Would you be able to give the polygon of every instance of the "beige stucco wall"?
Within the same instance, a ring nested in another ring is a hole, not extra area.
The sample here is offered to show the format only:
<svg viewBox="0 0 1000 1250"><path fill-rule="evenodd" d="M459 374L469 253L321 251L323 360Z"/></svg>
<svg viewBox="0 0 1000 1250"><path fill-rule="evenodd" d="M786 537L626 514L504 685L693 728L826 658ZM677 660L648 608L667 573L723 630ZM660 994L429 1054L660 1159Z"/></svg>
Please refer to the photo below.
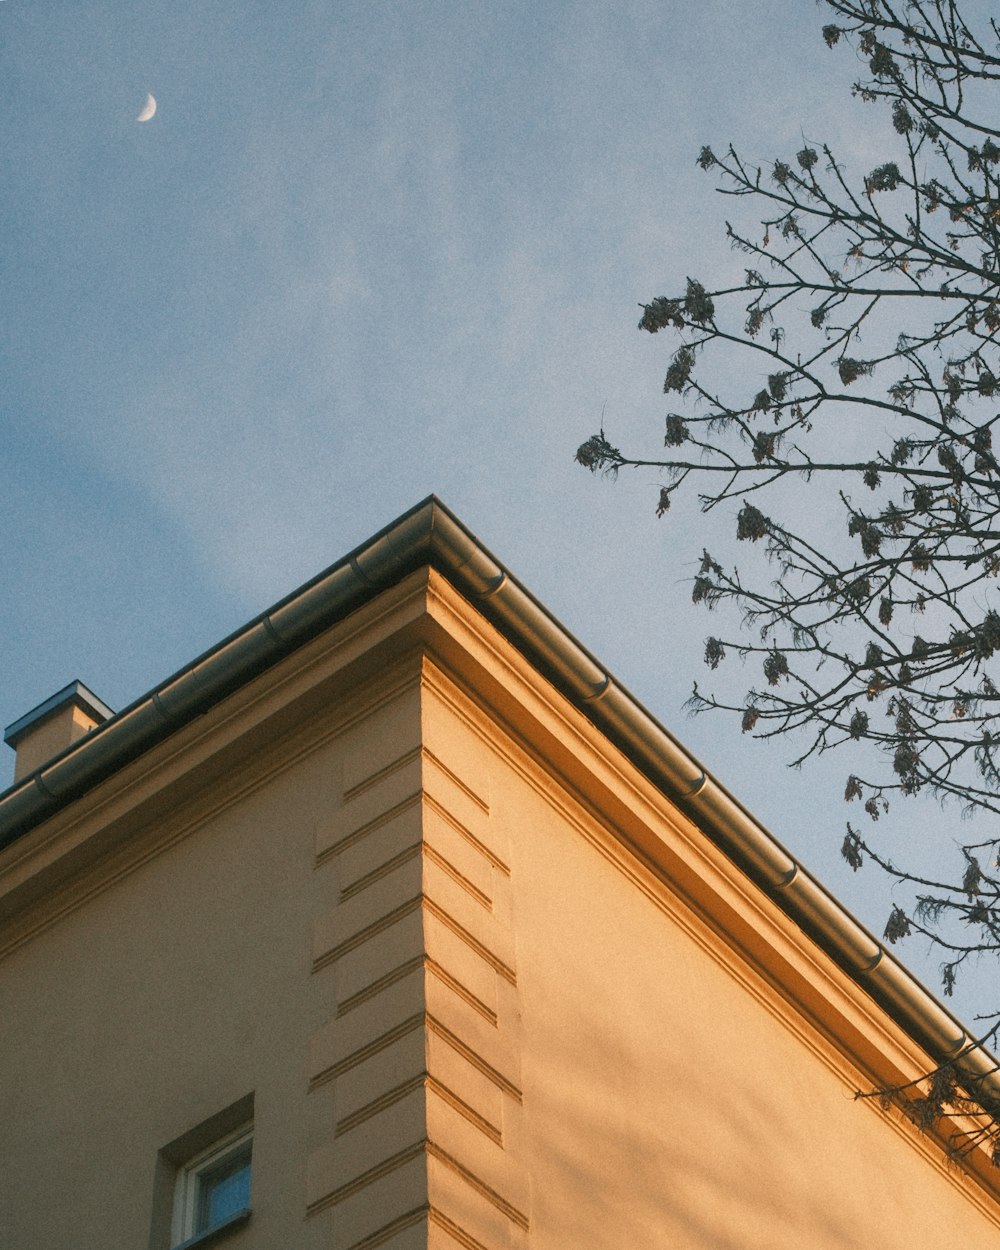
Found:
<svg viewBox="0 0 1000 1250"><path fill-rule="evenodd" d="M504 789L505 817L519 832L512 852L522 1027L525 1162L532 1176L532 1247L542 1250L585 1244L593 1250L623 1250L627 1247L854 1250L987 1245L997 1237L996 1226L872 1106L853 1101L854 1083L846 1083L777 1016L688 934L524 784Z"/></svg>
<svg viewBox="0 0 1000 1250"><path fill-rule="evenodd" d="M992 1245L998 1236L996 1203L945 1161L941 1151L893 1114L853 1098L864 1077L788 997L679 897L679 889L628 851L629 834L639 838L639 821L610 824L592 803L610 804L575 768L552 777L552 754L538 758L539 734L517 746L444 682L447 697L425 696L425 736L448 745L490 798L490 820L509 847L517 976L517 1034L523 1101L517 1111L519 1159L530 1177L530 1246L534 1249L659 1247L857 1250ZM679 841L676 829L664 822L658 832L666 844Z"/></svg>
<svg viewBox="0 0 1000 1250"><path fill-rule="evenodd" d="M249 1092L255 1093L254 1215L251 1225L231 1237L234 1248L326 1245L321 1230L304 1222L305 1161L313 1139L331 1131L309 1105L305 1077L309 1035L334 1012L332 983L311 973L312 922L326 907L331 880L313 866L316 815L340 793L337 740L297 761L193 828L189 834L60 919L0 962L0 1108L0 1245L12 1250L131 1250L148 1245L158 1150Z"/></svg>
<svg viewBox="0 0 1000 1250"><path fill-rule="evenodd" d="M456 1247L629 1250L636 1247L853 1250L990 1245L997 1237L996 1204L912 1131L851 1097L859 1080L843 1024L903 1053L906 1042L742 877L437 578L418 577L289 661L0 857L0 885L17 881L25 906L0 915L0 1244L7 1250L151 1250L158 1151L189 1129L252 1091L255 1101L253 1220L225 1240L234 1250ZM52 884L33 897L27 884L34 865ZM797 984L776 974L798 958Z"/></svg>

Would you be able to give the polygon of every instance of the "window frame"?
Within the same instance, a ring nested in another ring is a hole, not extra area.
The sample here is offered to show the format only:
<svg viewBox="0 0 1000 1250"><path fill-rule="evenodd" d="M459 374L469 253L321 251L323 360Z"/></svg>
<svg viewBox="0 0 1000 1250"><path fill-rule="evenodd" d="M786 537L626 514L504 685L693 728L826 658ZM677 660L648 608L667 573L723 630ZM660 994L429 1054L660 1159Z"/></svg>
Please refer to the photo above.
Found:
<svg viewBox="0 0 1000 1250"><path fill-rule="evenodd" d="M252 1091L185 1131L158 1151L154 1172L153 1193L148 1250L184 1250L207 1247L236 1232L252 1218L251 1210L256 1190L254 1166L256 1152L255 1097ZM225 1166L226 1160L242 1150L250 1156L250 1192L248 1205L210 1227L197 1231L196 1213L191 1204L196 1197L198 1176Z"/></svg>
<svg viewBox="0 0 1000 1250"><path fill-rule="evenodd" d="M208 1236L247 1218L250 1212L250 1202L224 1219L213 1223L203 1223L202 1205L205 1193L205 1181L224 1164L236 1157L245 1156L252 1186L253 1121L243 1124L213 1142L178 1169L175 1186L171 1235L171 1250L198 1244Z"/></svg>

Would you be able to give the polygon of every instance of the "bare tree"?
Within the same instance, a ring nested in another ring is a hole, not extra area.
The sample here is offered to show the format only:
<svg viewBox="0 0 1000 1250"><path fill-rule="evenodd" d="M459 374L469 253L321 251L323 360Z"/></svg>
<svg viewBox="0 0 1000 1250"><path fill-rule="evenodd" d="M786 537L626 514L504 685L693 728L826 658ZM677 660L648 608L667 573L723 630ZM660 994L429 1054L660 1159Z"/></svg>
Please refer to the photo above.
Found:
<svg viewBox="0 0 1000 1250"><path fill-rule="evenodd" d="M848 743L870 744L865 773L847 777L845 798L877 822L895 798L929 791L983 817L969 827L986 831L960 846L954 872L934 879L900 866L879 850L873 835L848 822L842 853L855 870L868 858L914 889L912 907L892 906L884 934L891 943L919 931L942 947L944 993L950 994L961 966L976 955L1000 956L1000 675L1000 465L992 442L1000 406L1000 32L992 19L975 28L950 0L824 0L834 21L822 29L827 46L852 49L864 68L854 94L877 108L872 139L884 136L886 160L855 176L829 146L805 144L796 154L759 167L731 148L723 155L703 147L697 163L718 177L722 194L748 200L756 211L752 227L727 226L729 242L744 257L742 278L715 290L689 277L682 292L645 304L639 328L676 339L663 388L675 407L667 415L662 459L631 458L598 432L579 448L576 459L593 472L654 465L662 472L658 512L664 515L679 492L694 489L704 511L732 505L736 538L770 556L748 575L704 552L692 589L695 604L737 604L745 629L734 638L709 637L704 659L713 670L734 650L750 660L756 684L737 700L695 690L695 707L728 709L756 737L799 733L798 763ZM910 1111L927 1126L971 1103L988 1116L986 1136L1000 1162L1000 1113L944 1069L922 1088ZM984 1041L996 1040L1000 1015L983 1017Z"/></svg>

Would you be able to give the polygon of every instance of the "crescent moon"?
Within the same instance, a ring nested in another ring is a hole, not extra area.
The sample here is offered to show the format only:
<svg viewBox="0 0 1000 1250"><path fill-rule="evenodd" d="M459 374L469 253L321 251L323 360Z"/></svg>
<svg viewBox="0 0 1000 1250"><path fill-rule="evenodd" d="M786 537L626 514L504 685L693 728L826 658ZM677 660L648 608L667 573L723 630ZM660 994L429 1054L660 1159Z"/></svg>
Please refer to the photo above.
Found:
<svg viewBox="0 0 1000 1250"><path fill-rule="evenodd" d="M147 94L145 103L141 111L136 120L139 122L147 122L155 115L157 106L156 101L152 94Z"/></svg>

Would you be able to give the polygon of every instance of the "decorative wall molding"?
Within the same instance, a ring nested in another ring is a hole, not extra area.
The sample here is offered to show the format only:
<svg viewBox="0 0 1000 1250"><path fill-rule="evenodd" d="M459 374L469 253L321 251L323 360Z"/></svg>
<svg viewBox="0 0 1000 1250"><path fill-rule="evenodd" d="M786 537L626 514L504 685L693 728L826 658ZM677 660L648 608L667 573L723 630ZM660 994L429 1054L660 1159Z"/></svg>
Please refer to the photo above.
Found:
<svg viewBox="0 0 1000 1250"><path fill-rule="evenodd" d="M516 960L511 924L509 849L492 818L488 777L449 755L447 744L428 741L423 689L410 688L377 710L344 740L341 803L317 827L315 869L329 907L315 918L312 974L333 980L334 1015L312 1036L307 1087L331 1130L310 1157L306 1210L311 1217L328 1211L335 1250L366 1250L370 1247L444 1242L471 1250L514 1250L524 1244L530 1213L527 1179L507 1148L521 1115L520 1050Z"/></svg>

